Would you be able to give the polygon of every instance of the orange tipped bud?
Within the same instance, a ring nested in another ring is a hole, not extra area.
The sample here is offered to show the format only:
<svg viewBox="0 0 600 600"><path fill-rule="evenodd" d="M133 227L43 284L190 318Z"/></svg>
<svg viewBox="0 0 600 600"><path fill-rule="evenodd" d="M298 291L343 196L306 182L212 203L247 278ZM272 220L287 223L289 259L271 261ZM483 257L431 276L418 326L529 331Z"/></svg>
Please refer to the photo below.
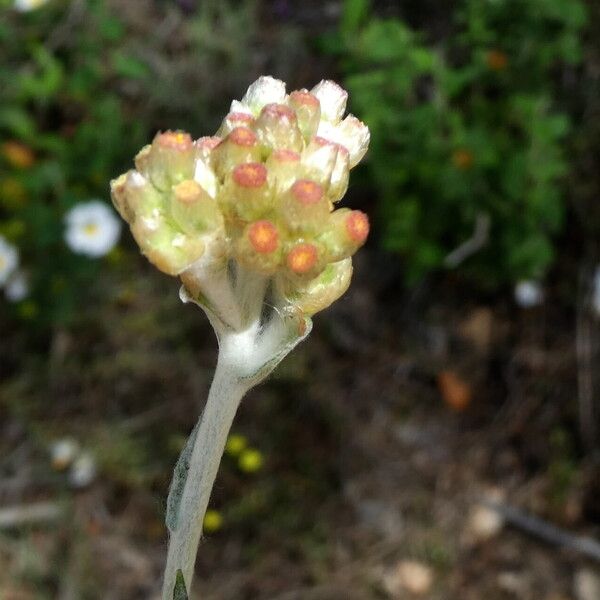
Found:
<svg viewBox="0 0 600 600"><path fill-rule="evenodd" d="M179 131L166 131L156 135L151 146L144 148L136 158L136 165L143 175L149 177L158 189L165 192L169 187L193 176L195 156L195 150L191 136L187 133Z"/></svg>
<svg viewBox="0 0 600 600"><path fill-rule="evenodd" d="M368 217L360 211L351 211L345 208L337 210L330 214L327 227L319 237L319 240L325 248L328 262L341 260L354 254L359 247L365 242L369 232L369 224Z"/></svg>
<svg viewBox="0 0 600 600"><path fill-rule="evenodd" d="M345 223L346 231L350 239L354 241L357 244L362 245L366 240L368 236L370 228L369 221L367 215L361 211L357 210L352 210L345 218Z"/></svg>
<svg viewBox="0 0 600 600"><path fill-rule="evenodd" d="M263 163L250 162L237 165L232 171L230 178L226 184L227 189L222 196L226 209L230 216L234 216L243 221L250 221L262 218L271 209L272 195L267 182L268 171Z"/></svg>
<svg viewBox="0 0 600 600"><path fill-rule="evenodd" d="M187 151L191 149L193 142L191 137L188 133L180 131L167 131L162 133L158 133L155 139L156 145L161 148L175 150L181 152Z"/></svg>
<svg viewBox="0 0 600 600"><path fill-rule="evenodd" d="M301 150L303 144L302 135L298 127L297 118L295 111L286 105L273 103L264 106L255 124L255 130L265 153L269 153L278 149L285 148L297 151Z"/></svg>
<svg viewBox="0 0 600 600"><path fill-rule="evenodd" d="M309 243L300 243L293 247L286 256L286 266L294 273L300 275L304 275L313 271L317 263L318 257L317 247L313 244Z"/></svg>
<svg viewBox="0 0 600 600"><path fill-rule="evenodd" d="M259 220L248 225L239 239L236 245L236 257L238 261L247 267L258 271L264 274L273 274L277 269L280 263L281 256L280 247L280 236L277 228L270 220Z"/></svg>
<svg viewBox="0 0 600 600"><path fill-rule="evenodd" d="M316 96L306 90L299 90L291 93L289 97L289 104L296 112L299 127L305 139L309 139L316 134L319 124L321 113L320 103Z"/></svg>
<svg viewBox="0 0 600 600"><path fill-rule="evenodd" d="M173 195L170 206L172 218L181 230L189 234L205 233L222 225L222 219L216 202L201 185L194 180L185 180L173 188Z"/></svg>
<svg viewBox="0 0 600 600"><path fill-rule="evenodd" d="M307 179L303 179L295 182L284 196L281 203L280 209L287 226L292 230L312 233L321 229L326 222L329 212L329 206L324 196L323 187L317 182Z"/></svg>
<svg viewBox="0 0 600 600"><path fill-rule="evenodd" d="M217 146L213 152L215 168L218 174L223 178L236 165L240 163L244 163L257 161L260 157L260 151L257 141L257 137L253 131L247 127L235 127L228 136Z"/></svg>
<svg viewBox="0 0 600 600"><path fill-rule="evenodd" d="M269 220L260 220L250 225L248 229L248 238L253 248L258 252L262 254L272 253L279 247L279 235L276 227Z"/></svg>

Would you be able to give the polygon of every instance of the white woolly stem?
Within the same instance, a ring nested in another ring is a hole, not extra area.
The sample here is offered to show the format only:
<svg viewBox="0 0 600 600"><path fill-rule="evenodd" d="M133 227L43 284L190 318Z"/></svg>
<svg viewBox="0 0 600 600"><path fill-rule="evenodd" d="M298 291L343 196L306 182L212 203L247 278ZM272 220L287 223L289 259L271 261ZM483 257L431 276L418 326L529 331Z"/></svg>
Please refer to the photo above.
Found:
<svg viewBox="0 0 600 600"><path fill-rule="evenodd" d="M177 528L171 533L164 577L163 600L172 600L177 571L181 570L189 593L192 581L197 550L202 531L204 517L231 425L242 397L250 386L241 383L231 352L235 352L235 344L230 347L229 340L222 339L218 362L205 409L201 417L195 444L191 456L188 474L180 504Z"/></svg>
<svg viewBox="0 0 600 600"><path fill-rule="evenodd" d="M209 309L205 308L219 338L219 354L216 370L205 408L196 431L190 438L189 446L183 453L176 471L171 492L167 522L171 532L163 588L163 600L172 600L178 571L182 572L188 593L191 587L197 550L202 533L203 521L231 425L242 397L252 387L264 379L287 354L310 333L311 321L303 316L291 316L284 310L274 309L266 325L261 322L265 294L268 287L267 280L256 275L252 278L245 271L238 271L235 286L225 285L220 290L232 290L236 301L227 313L228 321L223 321ZM242 328L232 329L232 314L241 319ZM184 290L181 297L185 301L194 300Z"/></svg>

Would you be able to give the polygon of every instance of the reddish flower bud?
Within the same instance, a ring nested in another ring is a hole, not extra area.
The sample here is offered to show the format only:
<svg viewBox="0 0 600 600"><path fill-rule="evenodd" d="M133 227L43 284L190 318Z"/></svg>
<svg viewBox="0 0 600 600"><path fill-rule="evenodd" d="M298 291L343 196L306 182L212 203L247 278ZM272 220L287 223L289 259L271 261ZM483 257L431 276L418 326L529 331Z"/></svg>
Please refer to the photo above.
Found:
<svg viewBox="0 0 600 600"><path fill-rule="evenodd" d="M256 188L264 185L267 178L267 168L261 163L253 163L238 164L233 171L233 179L238 186L246 188Z"/></svg>
<svg viewBox="0 0 600 600"><path fill-rule="evenodd" d="M213 151L213 158L215 169L220 177L224 178L231 169L237 164L257 161L260 157L260 149L257 143L257 137L255 133L247 127L236 127L231 132Z"/></svg>
<svg viewBox="0 0 600 600"><path fill-rule="evenodd" d="M345 218L345 225L348 236L357 244L361 245L365 242L370 230L369 220L366 214L358 210L352 210Z"/></svg>
<svg viewBox="0 0 600 600"><path fill-rule="evenodd" d="M241 112L231 112L226 116L217 133L218 136L225 137L235 128L240 126L251 127L255 120L253 116L247 113Z"/></svg>

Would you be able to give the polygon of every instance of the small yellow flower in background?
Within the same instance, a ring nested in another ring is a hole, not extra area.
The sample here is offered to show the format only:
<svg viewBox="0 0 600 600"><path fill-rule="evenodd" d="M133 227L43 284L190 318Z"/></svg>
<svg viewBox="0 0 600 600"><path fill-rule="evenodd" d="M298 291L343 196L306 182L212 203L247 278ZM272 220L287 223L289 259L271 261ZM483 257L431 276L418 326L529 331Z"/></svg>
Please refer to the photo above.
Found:
<svg viewBox="0 0 600 600"><path fill-rule="evenodd" d="M15 140L10 140L3 143L0 151L3 157L11 166L21 169L26 169L31 167L35 162L35 156L33 151L27 145Z"/></svg>
<svg viewBox="0 0 600 600"><path fill-rule="evenodd" d="M455 167L460 170L466 170L470 169L473 165L474 161L474 157L471 151L467 149L462 148L454 151L452 155L452 161Z"/></svg>
<svg viewBox="0 0 600 600"><path fill-rule="evenodd" d="M508 56L504 52L497 50L489 50L486 55L486 62L489 68L495 71L502 71L506 69L508 65Z"/></svg>
<svg viewBox="0 0 600 600"><path fill-rule="evenodd" d="M254 473L260 470L263 465L263 455L259 450L252 448L248 448L242 452L239 458L238 463L239 468L244 472L249 473Z"/></svg>
<svg viewBox="0 0 600 600"><path fill-rule="evenodd" d="M208 534L213 533L221 529L223 524L223 518L220 512L216 510L210 509L206 512L203 522L203 531Z"/></svg>
<svg viewBox="0 0 600 600"><path fill-rule="evenodd" d="M25 320L30 320L34 319L38 316L39 312L39 306L33 301L30 300L23 302L18 305L18 312L21 318Z"/></svg>
<svg viewBox="0 0 600 600"><path fill-rule="evenodd" d="M240 455L242 451L246 449L247 443L247 439L242 435L237 434L233 434L228 437L225 449L225 451L229 456L236 457Z"/></svg>
<svg viewBox="0 0 600 600"><path fill-rule="evenodd" d="M14 9L21 13L30 12L40 8L44 5L48 3L49 0L15 0L13 5Z"/></svg>

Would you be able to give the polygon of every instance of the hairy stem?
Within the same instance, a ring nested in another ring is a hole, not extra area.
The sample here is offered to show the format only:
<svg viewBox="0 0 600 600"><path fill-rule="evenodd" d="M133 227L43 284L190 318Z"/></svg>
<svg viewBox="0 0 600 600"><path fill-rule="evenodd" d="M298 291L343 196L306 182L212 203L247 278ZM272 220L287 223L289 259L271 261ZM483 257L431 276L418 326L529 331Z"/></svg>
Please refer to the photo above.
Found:
<svg viewBox="0 0 600 600"><path fill-rule="evenodd" d="M189 468L179 506L175 527L170 536L167 562L164 575L163 600L172 600L178 570L182 571L188 592L191 586L197 550L202 531L203 520L231 425L241 399L250 386L241 382L230 356L220 351L218 362L206 405L200 421L189 463Z"/></svg>

